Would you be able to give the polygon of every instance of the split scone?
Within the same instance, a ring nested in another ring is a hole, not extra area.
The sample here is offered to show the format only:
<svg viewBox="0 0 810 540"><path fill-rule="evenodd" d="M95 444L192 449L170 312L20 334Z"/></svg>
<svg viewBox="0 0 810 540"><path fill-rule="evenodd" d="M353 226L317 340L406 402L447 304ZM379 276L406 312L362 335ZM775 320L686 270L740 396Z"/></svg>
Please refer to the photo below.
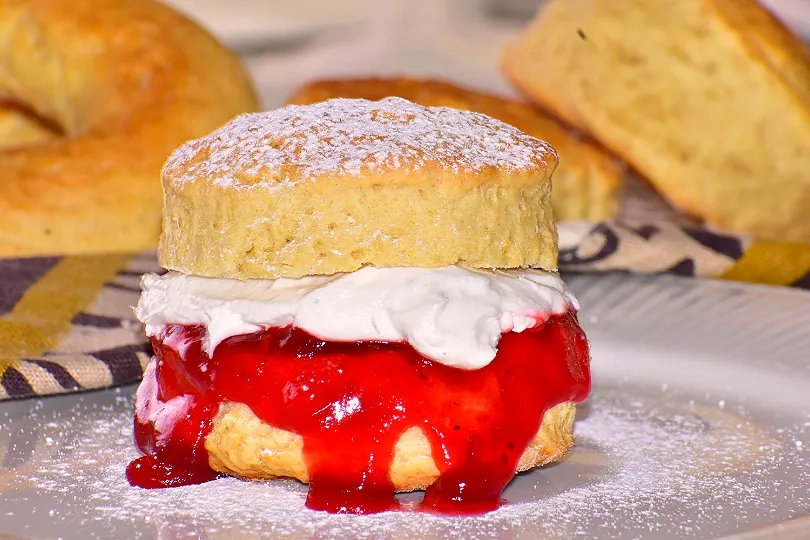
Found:
<svg viewBox="0 0 810 540"><path fill-rule="evenodd" d="M393 77L369 77L317 80L298 87L287 100L291 104L310 104L334 98L357 98L377 100L392 96L400 97L424 106L444 106L486 114L551 144L559 155L559 164L554 174L554 188L551 199L551 205L557 222L581 220L598 221L615 217L620 208L620 194L623 183L624 168L618 159L601 147L566 128L546 113L531 104L463 87L441 80L397 76Z"/></svg>
<svg viewBox="0 0 810 540"><path fill-rule="evenodd" d="M249 479L295 478L309 484L308 507L335 512L367 513L393 508L395 492L427 488L422 506L438 511L479 512L495 508L514 473L558 459L571 447L575 402L585 400L590 390L588 343L576 320L578 305L556 272L556 233L548 203L556 155L549 145L482 114L441 107L427 108L396 97L376 101L341 99L241 116L204 138L187 143L171 155L163 170L165 205L159 260L169 273L144 275L137 313L151 339L155 354L137 393L135 440L145 455L131 463L126 472L133 486L160 487L203 482L223 473Z"/></svg>

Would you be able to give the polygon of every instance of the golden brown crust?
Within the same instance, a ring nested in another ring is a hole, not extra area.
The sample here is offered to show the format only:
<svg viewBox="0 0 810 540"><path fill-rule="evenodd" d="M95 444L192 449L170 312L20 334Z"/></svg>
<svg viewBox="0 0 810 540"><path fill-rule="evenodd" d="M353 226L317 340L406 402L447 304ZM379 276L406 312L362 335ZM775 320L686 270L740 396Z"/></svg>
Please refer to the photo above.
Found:
<svg viewBox="0 0 810 540"><path fill-rule="evenodd" d="M21 104L60 127L66 136L54 140L49 133L12 111L2 111L7 125L15 126L20 142L42 143L0 152L2 195L0 199L0 256L154 249L159 234L161 205L160 168L168 153L184 140L202 135L240 113L258 109L257 100L240 62L204 30L170 9L152 0L75 0L0 0L0 98ZM14 146L13 135L5 136L4 147Z"/></svg>
<svg viewBox="0 0 810 540"><path fill-rule="evenodd" d="M227 402L222 405L204 444L209 453L209 464L216 471L251 480L266 480L281 477L291 477L305 483L309 481L309 475L302 455L303 441L300 436L271 426L263 422L243 403ZM389 476L397 492L402 492L423 489L432 484L440 474L432 455L430 444L421 429L413 427L405 431L397 442ZM520 458L516 472L547 464L561 458L573 445L574 440L572 431L576 405L572 402L564 402L547 411L536 436L532 440Z"/></svg>
<svg viewBox="0 0 810 540"><path fill-rule="evenodd" d="M533 267L556 269L557 236L548 202L556 156L549 145L487 116L448 108L426 108L396 97L381 101L335 100L308 106L290 106L274 111L240 117L205 138L185 144L170 157L163 170L165 197L163 232L158 252L162 267L201 276L238 279L292 277L353 271L365 265L439 267L462 263L475 267L498 268Z"/></svg>
<svg viewBox="0 0 810 540"><path fill-rule="evenodd" d="M553 0L544 6L530 25L503 50L502 71L534 100L576 127L590 133L636 168L674 204L719 228L738 233L810 243L810 222L805 215L810 203L810 178L806 171L810 153L810 57L805 46L754 0L686 0L666 3L665 10L657 3L622 0Z"/></svg>
<svg viewBox="0 0 810 540"><path fill-rule="evenodd" d="M551 203L557 221L610 219L618 212L618 196L622 183L623 170L618 160L603 149L567 130L555 120L530 104L466 88L436 79L421 79L404 76L382 78L370 77L318 80L305 84L293 91L287 102L291 104L310 104L338 97L377 100L390 96L398 96L425 106L445 106L482 113L514 126L528 134L550 143L560 155L560 163L554 173Z"/></svg>

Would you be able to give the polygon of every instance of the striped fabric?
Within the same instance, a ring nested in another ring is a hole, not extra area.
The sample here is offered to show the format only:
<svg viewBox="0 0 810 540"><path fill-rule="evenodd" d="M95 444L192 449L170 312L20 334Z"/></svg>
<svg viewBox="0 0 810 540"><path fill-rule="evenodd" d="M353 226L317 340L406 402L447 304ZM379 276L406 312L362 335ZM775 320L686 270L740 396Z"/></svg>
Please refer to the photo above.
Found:
<svg viewBox="0 0 810 540"><path fill-rule="evenodd" d="M131 307L136 304L139 294L139 282L141 273L159 270L153 254L134 256L127 255L75 256L0 260L0 399L45 395L130 383L139 379L150 354L141 326L135 319Z"/></svg>
<svg viewBox="0 0 810 540"><path fill-rule="evenodd" d="M159 271L155 254L76 256L0 260L0 399L19 398L100 388L134 382L139 379L151 353L141 325L135 320L132 307L137 303L141 273ZM689 225L605 222L601 223L564 223L559 225L561 245L560 267L563 271L586 272L625 271L645 273L669 273L810 288L810 246L747 239L721 234Z"/></svg>
<svg viewBox="0 0 810 540"><path fill-rule="evenodd" d="M709 277L739 281L810 289L810 246L775 241L759 240L717 233L704 228L669 223L641 224L614 221L595 224L564 223L560 225L560 269L569 272L589 272L622 271L647 274L664 273L686 276Z"/></svg>
<svg viewBox="0 0 810 540"><path fill-rule="evenodd" d="M727 234L712 230L672 208L644 182L628 173L621 197L620 219L602 223L568 222L558 224L560 239L560 269L570 272L587 272L622 271L638 273L667 273L685 276L707 277L774 285L810 288L810 246Z"/></svg>

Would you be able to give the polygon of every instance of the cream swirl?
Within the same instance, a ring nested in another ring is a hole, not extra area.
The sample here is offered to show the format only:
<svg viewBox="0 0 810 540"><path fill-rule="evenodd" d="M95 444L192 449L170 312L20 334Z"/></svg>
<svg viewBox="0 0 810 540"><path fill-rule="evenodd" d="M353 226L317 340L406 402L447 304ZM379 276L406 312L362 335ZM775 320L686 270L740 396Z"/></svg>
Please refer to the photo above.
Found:
<svg viewBox="0 0 810 540"><path fill-rule="evenodd" d="M488 270L451 266L439 268L385 268L365 267L355 272L325 276L311 276L299 279L251 280L246 281L206 278L171 272L165 275L147 274L142 279L143 292L136 309L137 318L146 324L147 334L154 335L166 324L202 324L208 326L206 349L210 353L227 337L259 331L263 327L294 325L324 340L339 341L390 341L407 342L422 355L435 361L462 369L480 369L495 357L500 336L506 332L518 332L543 324L549 316L579 307L557 273L526 269Z"/></svg>

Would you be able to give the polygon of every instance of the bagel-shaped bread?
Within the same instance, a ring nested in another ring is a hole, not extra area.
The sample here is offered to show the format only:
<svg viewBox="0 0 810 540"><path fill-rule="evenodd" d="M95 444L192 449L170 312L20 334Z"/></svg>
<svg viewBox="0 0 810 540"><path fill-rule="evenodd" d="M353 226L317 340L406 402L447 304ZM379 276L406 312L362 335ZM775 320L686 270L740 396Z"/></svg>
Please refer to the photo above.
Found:
<svg viewBox="0 0 810 540"><path fill-rule="evenodd" d="M265 480L281 477L290 477L305 483L309 482L309 473L303 457L303 440L301 436L269 425L257 417L246 404L227 402L221 408L205 441L205 446L209 454L209 464L216 471L251 480ZM388 476L398 493L427 488L439 478L440 473L433 458L430 442L419 427L411 427L402 434L396 444ZM516 472L547 464L559 459L573 446L574 440L572 429L575 416L575 404L569 401L557 405L546 411L539 429L520 458Z"/></svg>
<svg viewBox="0 0 810 540"><path fill-rule="evenodd" d="M256 96L240 62L208 33L170 8L149 0L0 0L0 100L19 105L58 127L59 137L5 106L0 112L1 124L9 127L0 150L0 256L140 250L154 248L159 235L162 196L159 178L160 168L167 155L183 141L203 135L241 113L259 109ZM15 144L14 133L18 128L19 144Z"/></svg>
<svg viewBox="0 0 810 540"><path fill-rule="evenodd" d="M443 107L425 107L400 98L378 100L336 99L305 106L291 105L271 112L243 115L204 138L186 143L167 160L163 173L165 200L163 231L158 252L160 264L167 269L198 276L240 279L270 279L355 271L365 265L381 266L439 267L457 264L487 268L537 267L554 271L557 261L557 238L550 203L551 178L558 156L548 144L483 114Z"/></svg>

